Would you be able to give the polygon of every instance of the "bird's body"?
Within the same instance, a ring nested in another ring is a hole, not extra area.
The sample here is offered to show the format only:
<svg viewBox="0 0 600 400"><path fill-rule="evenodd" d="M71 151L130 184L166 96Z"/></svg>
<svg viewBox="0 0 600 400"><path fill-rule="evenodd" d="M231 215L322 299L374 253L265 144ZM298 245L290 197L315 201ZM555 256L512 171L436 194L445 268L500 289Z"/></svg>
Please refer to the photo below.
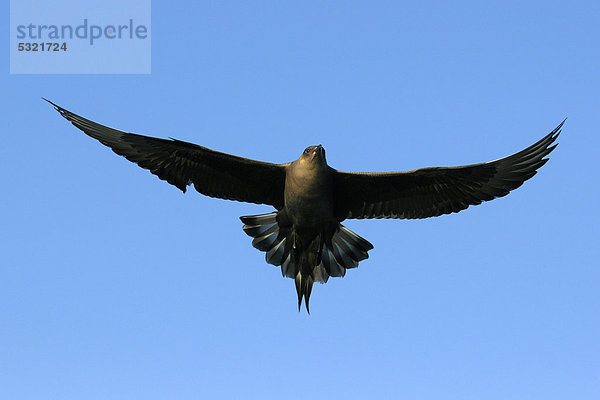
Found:
<svg viewBox="0 0 600 400"><path fill-rule="evenodd" d="M284 209L294 225L301 227L312 227L328 221L335 221L332 186L333 172L326 162L324 149L320 145L308 147L299 159L289 164L286 168L286 173L284 193Z"/></svg>
<svg viewBox="0 0 600 400"><path fill-rule="evenodd" d="M267 262L277 266L281 265L283 275L294 279L298 296L298 308L304 296L308 312L310 295L314 281L325 283L330 276L344 276L346 268L356 267L360 261L368 257L367 252L374 247L369 242L342 226L336 217L333 184L335 171L327 165L323 146L309 146L299 159L287 165L285 169L284 204L278 212L267 216L242 217L245 232L256 238L252 244L260 250L265 251Z"/></svg>
<svg viewBox="0 0 600 400"><path fill-rule="evenodd" d="M266 262L281 267L282 274L295 280L299 308L303 297L308 311L313 282L325 283L329 277L345 276L346 269L357 267L359 262L367 258L373 244L343 226L341 222L349 218L392 218L403 219L426 218L460 211L472 205L504 196L532 177L547 160L546 156L556 147L555 141L564 122L543 138L525 149L510 156L490 162L457 167L426 168L405 172L371 173L355 173L338 171L327 165L325 151L321 145L307 147L298 160L285 164L275 164L252 160L218 152L186 142L154 138L116 130L86 119L50 102L60 114L88 135L108 146L116 153L123 156L185 192L188 185L193 185L197 191L211 197L271 205L277 210L269 214L241 217L244 231L253 238L252 245L266 254Z"/></svg>

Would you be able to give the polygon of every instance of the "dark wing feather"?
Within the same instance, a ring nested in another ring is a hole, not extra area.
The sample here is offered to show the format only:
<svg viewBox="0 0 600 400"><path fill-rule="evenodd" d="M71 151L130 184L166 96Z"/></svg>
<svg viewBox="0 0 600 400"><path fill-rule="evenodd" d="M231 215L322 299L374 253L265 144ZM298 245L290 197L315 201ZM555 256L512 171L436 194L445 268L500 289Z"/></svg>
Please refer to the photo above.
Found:
<svg viewBox="0 0 600 400"><path fill-rule="evenodd" d="M173 139L169 140L144 136L125 132L104 126L79 116L47 100L65 118L89 136L109 147L116 153L124 157L185 192L188 185L193 184L197 191L208 196L232 200L271 205L278 209L282 209L285 177L285 164L274 164L252 160L223 153L190 143Z"/></svg>
<svg viewBox="0 0 600 400"><path fill-rule="evenodd" d="M340 221L347 218L394 218L409 219L433 217L460 211L471 205L476 205L506 195L536 174L536 170L545 164L547 160L546 156L558 145L554 143L560 133L564 121L549 134L533 145L513 155L492 162L448 168L427 168L406 172L378 173L352 173L336 171L334 181L335 208L336 216Z"/></svg>

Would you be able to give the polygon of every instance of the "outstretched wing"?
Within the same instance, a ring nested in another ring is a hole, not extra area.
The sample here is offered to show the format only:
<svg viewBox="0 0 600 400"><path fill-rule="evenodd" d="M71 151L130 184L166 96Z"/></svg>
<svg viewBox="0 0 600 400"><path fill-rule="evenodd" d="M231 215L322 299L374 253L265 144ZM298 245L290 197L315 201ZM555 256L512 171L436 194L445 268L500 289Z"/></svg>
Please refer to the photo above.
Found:
<svg viewBox="0 0 600 400"><path fill-rule="evenodd" d="M460 211L472 205L507 195L510 191L522 185L524 181L531 178L548 159L544 158L558 145L554 143L560 133L564 120L557 128L533 145L513 155L492 162L448 168L427 168L406 172L378 173L352 173L336 171L334 180L335 214L340 221L347 218L392 218L411 219L432 217Z"/></svg>
<svg viewBox="0 0 600 400"><path fill-rule="evenodd" d="M252 160L223 153L190 143L173 139L168 140L129 133L104 126L79 116L45 99L54 106L61 115L89 136L109 147L116 153L124 157L185 192L187 186L193 184L196 190L205 195L218 198L271 205L278 209L283 208L283 197L285 178L285 164L274 164Z"/></svg>

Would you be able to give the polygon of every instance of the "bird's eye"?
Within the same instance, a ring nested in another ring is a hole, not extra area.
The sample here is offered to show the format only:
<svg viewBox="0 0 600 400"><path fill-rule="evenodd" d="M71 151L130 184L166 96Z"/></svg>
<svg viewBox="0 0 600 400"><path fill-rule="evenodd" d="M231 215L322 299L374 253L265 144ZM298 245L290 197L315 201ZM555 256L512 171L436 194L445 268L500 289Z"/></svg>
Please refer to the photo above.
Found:
<svg viewBox="0 0 600 400"><path fill-rule="evenodd" d="M310 148L306 148L304 152L305 154L309 154L310 152Z"/></svg>

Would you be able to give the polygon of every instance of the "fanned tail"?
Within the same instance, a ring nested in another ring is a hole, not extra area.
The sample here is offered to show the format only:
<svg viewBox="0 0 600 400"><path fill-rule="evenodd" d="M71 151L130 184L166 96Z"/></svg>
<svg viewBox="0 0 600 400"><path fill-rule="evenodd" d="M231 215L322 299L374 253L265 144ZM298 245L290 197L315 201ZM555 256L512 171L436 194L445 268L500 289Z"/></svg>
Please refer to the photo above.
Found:
<svg viewBox="0 0 600 400"><path fill-rule="evenodd" d="M266 253L265 258L268 263L281 267L282 276L294 279L298 298L298 307L300 309L303 297L309 314L309 301L314 282L325 283L331 277L344 277L347 268L356 268L359 262L369 257L367 252L373 248L372 244L339 223L321 231L314 231L299 233L289 226L279 224L276 212L267 214L239 217L244 224L243 229L249 236L253 237L252 246Z"/></svg>
<svg viewBox="0 0 600 400"><path fill-rule="evenodd" d="M358 267L359 262L369 257L368 251L373 249L373 245L365 239L356 234L341 224L338 224L338 228L333 234L330 240L325 240L322 246L321 251L320 264L316 267L315 276L315 280L323 283L327 282L329 277L344 277L347 269Z"/></svg>

